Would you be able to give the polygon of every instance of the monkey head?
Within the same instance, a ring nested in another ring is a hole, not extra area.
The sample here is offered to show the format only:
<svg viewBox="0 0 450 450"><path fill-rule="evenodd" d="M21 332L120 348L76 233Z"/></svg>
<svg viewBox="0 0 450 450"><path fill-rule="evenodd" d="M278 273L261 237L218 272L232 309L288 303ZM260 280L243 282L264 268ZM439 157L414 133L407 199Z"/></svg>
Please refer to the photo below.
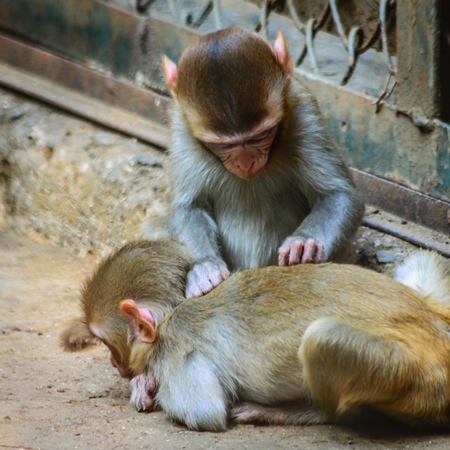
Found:
<svg viewBox="0 0 450 450"><path fill-rule="evenodd" d="M238 28L228 28L204 36L185 50L177 66L165 57L163 64L166 81L181 111L184 120L189 130L198 143L217 157L230 172L244 179L253 179L268 162L272 145L286 113L286 93L292 78L293 66L283 37L280 32L273 49L260 37Z"/></svg>
<svg viewBox="0 0 450 450"><path fill-rule="evenodd" d="M83 314L83 321L90 331L108 347L111 353L111 363L123 377L131 379L145 371L152 345L156 338L156 327L172 309L184 300L184 291L186 275L194 262L194 257L187 248L173 241L161 240L157 241L138 241L127 244L101 262L91 277L86 280L81 292L81 307Z"/></svg>

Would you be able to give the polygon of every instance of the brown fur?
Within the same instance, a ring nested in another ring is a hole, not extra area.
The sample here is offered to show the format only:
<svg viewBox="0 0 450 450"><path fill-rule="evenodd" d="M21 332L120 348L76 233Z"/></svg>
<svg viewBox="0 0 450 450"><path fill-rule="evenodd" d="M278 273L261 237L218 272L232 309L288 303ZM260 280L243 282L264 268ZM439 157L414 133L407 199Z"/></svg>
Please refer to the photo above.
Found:
<svg viewBox="0 0 450 450"><path fill-rule="evenodd" d="M73 321L61 334L60 339L61 346L67 351L77 351L85 348L89 346L97 344L98 340L97 338L89 329L83 318L78 318Z"/></svg>
<svg viewBox="0 0 450 450"><path fill-rule="evenodd" d="M350 420L369 407L410 424L449 425L450 307L443 304L387 277L359 267L333 264L305 265L248 270L235 274L207 295L182 302L161 317L154 301L152 305L135 298L138 307L156 317L156 339L152 344L142 342L140 336L155 328L140 312L124 321L120 316L121 298L131 298L126 286L119 287L125 295L112 295L109 286L105 296L101 291L107 285L99 283L96 277L108 277L108 270L117 273L126 269L113 255L88 282L96 285L95 294L83 300L88 325L100 324L100 336L112 351L118 351L132 375L153 374L158 388L155 400L171 418L183 422L191 429L225 430L228 416L239 422L258 420L283 424L303 424ZM185 250L180 246L169 246L164 253L148 250L159 242L135 244L151 254L144 265L135 265L134 277L142 280L141 271L151 278L157 293L159 283L166 296L181 299L185 280L182 271L189 268L178 260ZM152 267L159 267L160 260L164 262L158 273L150 274ZM175 270L178 274L168 287L167 280ZM438 270L431 265L426 271L431 274Z"/></svg>
<svg viewBox="0 0 450 450"><path fill-rule="evenodd" d="M194 46L189 47L183 54L178 67L178 82L174 90L174 94L181 105L186 117L190 116L191 108L195 109L197 114L201 114L203 128L225 135L250 130L261 122L269 113L266 103L261 101L261 97L267 99L271 92L279 90L283 95L286 87L284 69L268 45L259 37L238 28L229 28L205 36ZM262 72L268 75L262 78ZM244 65L246 70L242 71Z"/></svg>
<svg viewBox="0 0 450 450"><path fill-rule="evenodd" d="M114 307L119 301L129 298L138 299L142 303L157 309L162 316L184 299L184 288L186 271L193 263L193 256L187 248L172 241L161 240L150 244L143 241L129 243L109 257L104 259L90 278L85 282L81 292L81 308L85 317L75 320L61 335L61 345L66 350L78 350L94 343L93 338L97 340L87 325L93 322L100 322L106 326L114 327L116 322L127 323L122 314ZM128 358L126 347L121 347L126 334L122 334L114 345L120 352L120 360L126 365Z"/></svg>

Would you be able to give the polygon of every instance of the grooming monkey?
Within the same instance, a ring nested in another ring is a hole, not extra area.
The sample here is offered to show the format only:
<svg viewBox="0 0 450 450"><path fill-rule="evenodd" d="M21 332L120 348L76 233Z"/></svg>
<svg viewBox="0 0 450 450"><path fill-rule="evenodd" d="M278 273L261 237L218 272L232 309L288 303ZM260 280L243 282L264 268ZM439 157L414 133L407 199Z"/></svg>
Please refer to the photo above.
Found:
<svg viewBox="0 0 450 450"><path fill-rule="evenodd" d="M399 270L398 278L416 290L380 274L356 266L331 264L303 265L246 270L233 275L205 296L184 300L185 275L194 261L184 257L186 249L169 241L141 242L126 246L106 260L85 284L81 301L86 326L111 349L111 360L122 376L133 379L133 402L144 409L152 403L151 395L171 419L181 422L191 429L224 431L229 417L240 424L256 420L274 424L307 424L351 421L368 407L410 424L449 425L450 347L450 270L447 261L432 252L421 252L407 260ZM150 290L141 289L133 296L127 284L136 288L143 281ZM136 252L148 255L128 270ZM121 277L125 272L132 272L135 278Z"/></svg>
<svg viewBox="0 0 450 450"><path fill-rule="evenodd" d="M315 100L293 75L293 65L283 37L280 33L272 49L260 37L237 28L229 28L203 36L183 53L178 66L165 57L163 65L166 81L175 101L172 119L171 176L173 183L172 209L169 220L170 236L194 250L197 261L188 276L186 297L198 296L208 292L229 276L229 271L278 264L282 266L309 262L342 261L349 257L349 247L363 215L364 205L354 185L347 167L327 133Z"/></svg>

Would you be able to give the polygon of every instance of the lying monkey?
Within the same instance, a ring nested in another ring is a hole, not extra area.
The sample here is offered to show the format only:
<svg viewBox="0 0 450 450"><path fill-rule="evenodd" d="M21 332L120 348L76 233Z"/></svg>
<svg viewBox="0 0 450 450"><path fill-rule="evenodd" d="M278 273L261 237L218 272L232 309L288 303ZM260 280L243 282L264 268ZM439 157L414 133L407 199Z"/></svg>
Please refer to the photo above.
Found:
<svg viewBox="0 0 450 450"><path fill-rule="evenodd" d="M357 266L326 264L268 268L248 270L235 274L207 295L187 300L183 299L186 274L195 261L183 246L169 241L141 241L127 245L104 261L84 286L81 302L85 321L91 332L109 347L113 364L124 377L133 378L133 398L144 402L143 410L152 402L150 394L156 384L155 402L173 419L183 423L192 430L226 431L228 418L242 424L256 420L274 424L310 424L351 421L368 407L410 424L449 425L450 347L450 269L444 258L429 252L420 252L407 260L399 270L398 279L414 289L382 275Z"/></svg>

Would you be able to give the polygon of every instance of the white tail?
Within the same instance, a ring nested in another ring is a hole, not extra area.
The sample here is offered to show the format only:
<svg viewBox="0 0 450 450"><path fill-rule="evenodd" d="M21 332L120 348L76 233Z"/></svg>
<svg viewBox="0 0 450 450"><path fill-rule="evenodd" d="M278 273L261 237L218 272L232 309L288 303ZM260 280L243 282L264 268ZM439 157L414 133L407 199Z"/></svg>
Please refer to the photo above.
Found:
<svg viewBox="0 0 450 450"><path fill-rule="evenodd" d="M436 253L429 251L418 251L407 258L396 270L395 279L401 283L414 289L424 296L429 296L434 299L450 306L450 261L441 256Z"/></svg>

